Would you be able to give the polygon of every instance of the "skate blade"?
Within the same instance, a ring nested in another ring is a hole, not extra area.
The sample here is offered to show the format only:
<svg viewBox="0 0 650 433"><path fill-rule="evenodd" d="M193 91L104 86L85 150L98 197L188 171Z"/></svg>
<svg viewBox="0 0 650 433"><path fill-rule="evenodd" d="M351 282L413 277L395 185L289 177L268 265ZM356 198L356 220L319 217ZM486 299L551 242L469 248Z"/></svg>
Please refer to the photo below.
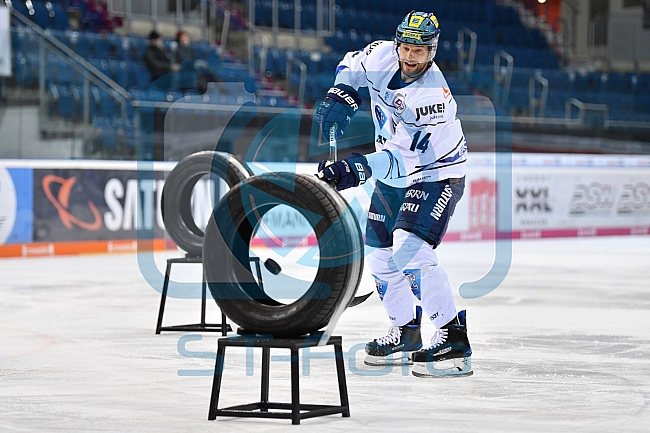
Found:
<svg viewBox="0 0 650 433"><path fill-rule="evenodd" d="M405 352L399 352L390 355L387 357L368 355L367 354L364 360L364 364L368 366L383 367L388 365L390 366L411 365L413 364L409 353Z"/></svg>
<svg viewBox="0 0 650 433"><path fill-rule="evenodd" d="M412 374L417 377L432 378L464 377L473 375L473 371L471 369L471 357L466 357L462 358L458 358L437 363L443 365L443 368L436 368L433 362L425 363L415 363L412 370Z"/></svg>

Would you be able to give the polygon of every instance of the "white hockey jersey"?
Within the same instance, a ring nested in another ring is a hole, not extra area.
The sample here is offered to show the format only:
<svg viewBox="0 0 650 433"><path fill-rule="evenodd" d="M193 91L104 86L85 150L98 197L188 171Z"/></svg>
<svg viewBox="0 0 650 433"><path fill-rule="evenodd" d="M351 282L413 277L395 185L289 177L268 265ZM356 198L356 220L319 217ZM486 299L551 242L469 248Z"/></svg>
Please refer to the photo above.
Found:
<svg viewBox="0 0 650 433"><path fill-rule="evenodd" d="M406 85L399 78L399 67L393 41L374 41L360 51L347 53L337 68L336 84L345 84L357 89L367 86L370 94L372 114L375 127L375 153L365 155L372 170L372 178L396 187L406 187L416 183L437 181L449 178L459 178L465 176L467 147L460 122L456 117L456 103L440 70L435 63L418 79Z"/></svg>

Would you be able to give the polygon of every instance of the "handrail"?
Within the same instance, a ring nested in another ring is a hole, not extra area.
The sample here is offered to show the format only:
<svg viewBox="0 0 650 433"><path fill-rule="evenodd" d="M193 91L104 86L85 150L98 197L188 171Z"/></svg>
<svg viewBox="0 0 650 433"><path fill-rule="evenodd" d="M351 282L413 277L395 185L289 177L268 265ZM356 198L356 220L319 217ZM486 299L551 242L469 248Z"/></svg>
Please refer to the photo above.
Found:
<svg viewBox="0 0 650 433"><path fill-rule="evenodd" d="M565 118L568 126L584 125L585 116L586 110L601 111L604 113L604 128L608 128L610 124L609 119L609 106L606 104L585 103L575 98L569 98L565 104ZM571 114L571 108L572 104L578 108L578 117L574 120Z"/></svg>
<svg viewBox="0 0 650 433"><path fill-rule="evenodd" d="M256 30L252 31L248 38L248 56L249 74L254 76L254 60L255 54L254 50L256 37L257 39L258 37L261 43L260 62L260 78L264 77L266 72L266 68L268 56L269 42L268 37Z"/></svg>
<svg viewBox="0 0 650 433"><path fill-rule="evenodd" d="M211 19L210 34L206 36L206 21L208 9L208 4L211 18L215 18L215 9L223 10L226 10L214 0L210 0L198 2L199 13L197 18L185 13L182 7L183 3L181 0L174 0L176 5L176 9L175 13L159 13L159 0L147 0L149 7L150 13L133 13L132 6L135 0L125 0L116 2L115 0L106 0L108 10L111 15L124 18L127 33L131 33L132 25L131 21L135 19L149 20L155 30L159 22L171 22L175 24L177 29L180 31L183 25L189 25L200 26L201 36L201 40L207 40L208 36L212 38L216 37L216 32L212 32L215 20ZM145 3L141 1L138 3Z"/></svg>
<svg viewBox="0 0 650 433"><path fill-rule="evenodd" d="M548 95L548 80L539 74L530 75L529 82L529 117L538 118L544 117ZM538 81L542 86L542 91L540 97L536 97L535 85ZM536 105L538 109L536 115L535 109Z"/></svg>
<svg viewBox="0 0 650 433"><path fill-rule="evenodd" d="M287 56L287 67L286 80L287 88L289 88L292 65L293 64L300 68L300 77L298 95L298 104L301 105L304 101L304 97L306 84L307 70L307 65L299 59L295 58L290 51Z"/></svg>
<svg viewBox="0 0 650 433"><path fill-rule="evenodd" d="M598 12L589 22L589 30L588 47L590 51L598 45L607 45L607 35L605 34L600 42L604 42L601 44L597 44L597 40L596 27L605 25L605 32L607 31L606 27L607 19L607 14L603 12Z"/></svg>
<svg viewBox="0 0 650 433"><path fill-rule="evenodd" d="M463 27L458 32L458 71L470 72L473 71L476 50L477 38L477 34L469 28ZM470 45L469 52L465 51L465 35L470 36ZM467 59L467 64L465 64L465 59Z"/></svg>
<svg viewBox="0 0 650 433"><path fill-rule="evenodd" d="M72 60L83 66L84 70L80 70L74 63L69 63L79 72L89 72L93 75L88 77L92 82L100 87L107 86L102 90L112 90L119 94L125 100L131 99L132 95L94 66L55 38L45 32L38 26L33 23L19 12L12 8L12 17L28 27L51 45L66 55Z"/></svg>
<svg viewBox="0 0 650 433"><path fill-rule="evenodd" d="M301 0L294 0L294 45L296 50L299 51L301 48L301 19L300 21L302 8Z"/></svg>
<svg viewBox="0 0 650 433"><path fill-rule="evenodd" d="M251 30L262 28L270 28L274 38L273 43L275 47L278 43L278 35L280 31L294 33L295 39L295 47L299 50L300 42L300 36L302 32L301 22L300 18L302 10L302 0L294 0L294 26L292 29L279 27L279 6L280 4L278 0L272 0L272 21L271 26L255 26L256 17L255 10L256 4L256 0L248 0L248 6L247 27ZM316 35L322 37L330 37L334 35L336 31L335 16L335 0L316 0ZM328 28L325 30L325 17L328 16ZM327 9L327 15L323 13L325 8ZM323 2L327 2L325 6Z"/></svg>
<svg viewBox="0 0 650 433"><path fill-rule="evenodd" d="M494 56L494 79L495 83L494 88L494 97L497 104L504 104L508 101L514 62L513 56L503 50L498 50ZM501 99L499 99L498 85L503 83L503 95ZM506 64L505 68L501 66L501 60L502 58L506 60Z"/></svg>
<svg viewBox="0 0 650 433"><path fill-rule="evenodd" d="M83 76L83 130L84 138L88 138L89 127L91 123L90 112L90 83L92 83L120 103L120 114L123 121L119 131L124 134L126 126L128 101L132 100L132 95L98 69L55 38L42 30L19 12L11 8L12 19L17 23L22 25L38 36L39 50L39 129L43 130L46 119L46 98L45 81L46 47L51 53L59 58Z"/></svg>
<svg viewBox="0 0 650 433"><path fill-rule="evenodd" d="M223 10L224 18L221 35L219 50L220 54L226 49L228 35L230 26L231 12L227 10Z"/></svg>

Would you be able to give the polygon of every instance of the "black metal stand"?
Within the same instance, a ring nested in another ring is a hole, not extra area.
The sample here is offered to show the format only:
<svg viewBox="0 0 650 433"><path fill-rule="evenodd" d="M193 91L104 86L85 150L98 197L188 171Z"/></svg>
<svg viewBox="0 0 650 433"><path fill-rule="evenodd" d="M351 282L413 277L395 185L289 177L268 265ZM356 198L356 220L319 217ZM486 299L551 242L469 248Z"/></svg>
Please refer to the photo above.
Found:
<svg viewBox="0 0 650 433"><path fill-rule="evenodd" d="M222 336L226 336L228 331L232 331L232 327L226 323L226 316L223 312L221 323L217 324L206 323L206 309L207 287L204 276L202 280L202 287L201 310L200 323L194 324L167 326L162 326L164 311L171 272L172 264L177 263L202 263L202 258L200 257L186 255L185 257L168 259L165 274L156 329L156 334L160 334L161 331L183 331L190 332L194 331L211 332L221 332ZM255 265L260 287L263 291L260 261L258 257L251 257L250 259Z"/></svg>
<svg viewBox="0 0 650 433"><path fill-rule="evenodd" d="M291 419L294 425L300 424L301 419L341 413L344 418L350 415L342 347L342 339L339 335L330 337L326 345L334 345L340 400L340 405L301 404L299 392L299 349L317 346L320 339L318 334L296 338L278 338L274 339L258 335L241 335L219 339L212 392L208 416L208 420L215 420L217 416ZM225 354L225 350L227 346L246 347L262 347L261 401L218 409L218 405ZM279 348L290 349L291 355L291 403L283 403L269 402L269 378L270 348ZM270 412L270 410L282 410L290 412Z"/></svg>

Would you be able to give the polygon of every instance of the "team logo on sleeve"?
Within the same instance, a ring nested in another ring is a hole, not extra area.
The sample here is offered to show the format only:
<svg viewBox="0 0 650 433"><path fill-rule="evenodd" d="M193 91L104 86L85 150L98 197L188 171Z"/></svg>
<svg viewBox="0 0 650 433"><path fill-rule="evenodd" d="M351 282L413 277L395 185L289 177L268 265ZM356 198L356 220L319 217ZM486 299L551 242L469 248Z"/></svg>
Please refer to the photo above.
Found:
<svg viewBox="0 0 650 433"><path fill-rule="evenodd" d="M375 108L375 115L377 119L380 129L383 128L383 127L386 122L387 118L384 112L382 111L380 107L376 105Z"/></svg>

